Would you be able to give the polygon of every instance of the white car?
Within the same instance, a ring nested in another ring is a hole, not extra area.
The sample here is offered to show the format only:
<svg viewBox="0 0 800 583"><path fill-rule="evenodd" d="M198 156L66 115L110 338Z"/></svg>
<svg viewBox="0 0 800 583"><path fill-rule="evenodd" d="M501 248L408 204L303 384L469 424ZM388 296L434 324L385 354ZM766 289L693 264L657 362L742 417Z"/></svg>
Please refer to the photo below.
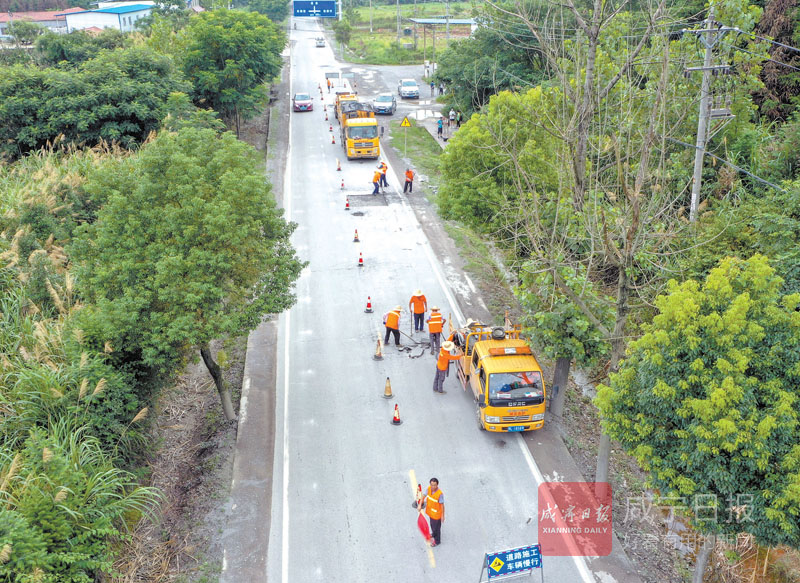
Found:
<svg viewBox="0 0 800 583"><path fill-rule="evenodd" d="M412 79L401 79L398 84L398 93L401 98L419 98L420 94L418 85L416 81Z"/></svg>
<svg viewBox="0 0 800 583"><path fill-rule="evenodd" d="M315 46L318 47L325 47L325 41L324 37L316 37L315 42Z"/></svg>

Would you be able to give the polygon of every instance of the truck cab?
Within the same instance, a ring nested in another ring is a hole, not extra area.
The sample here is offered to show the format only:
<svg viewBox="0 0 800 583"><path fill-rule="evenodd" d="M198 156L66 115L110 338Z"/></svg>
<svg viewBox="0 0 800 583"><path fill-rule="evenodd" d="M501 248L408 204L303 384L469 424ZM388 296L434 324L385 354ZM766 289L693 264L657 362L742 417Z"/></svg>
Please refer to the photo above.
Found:
<svg viewBox="0 0 800 583"><path fill-rule="evenodd" d="M541 368L525 340L521 338L520 326L512 326L508 321L505 327L494 327L471 321L466 327L451 331L454 341L463 351L463 355L457 362L458 376L464 389L470 388L476 403L476 411L479 428L493 432L519 432L540 429L544 423L546 391Z"/></svg>
<svg viewBox="0 0 800 583"><path fill-rule="evenodd" d="M356 115L342 119L342 137L341 142L348 160L356 158L378 158L380 155L380 148L379 135L377 121L374 117L360 117Z"/></svg>

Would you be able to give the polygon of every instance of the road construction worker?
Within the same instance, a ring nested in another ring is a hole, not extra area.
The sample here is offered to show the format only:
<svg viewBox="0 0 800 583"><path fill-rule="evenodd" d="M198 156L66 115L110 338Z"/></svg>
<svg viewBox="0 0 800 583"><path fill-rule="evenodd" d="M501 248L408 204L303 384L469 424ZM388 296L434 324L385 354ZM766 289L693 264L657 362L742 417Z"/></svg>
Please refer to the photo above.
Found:
<svg viewBox="0 0 800 583"><path fill-rule="evenodd" d="M427 309L427 300L420 289L416 289L409 301L409 310L413 315L414 327L414 331L424 331L424 316Z"/></svg>
<svg viewBox="0 0 800 583"><path fill-rule="evenodd" d="M413 192L413 187L414 171L409 167L405 172L405 176L404 193L409 192L409 193Z"/></svg>
<svg viewBox="0 0 800 583"><path fill-rule="evenodd" d="M383 318L383 322L386 330L385 335L384 344L387 344L389 340L390 334L394 336L395 344L396 346L400 346L400 335L399 330L402 307L401 305L397 305L394 309L386 313Z"/></svg>
<svg viewBox="0 0 800 583"><path fill-rule="evenodd" d="M443 383L447 375L449 366L451 361L459 359L461 355L459 350L459 354L453 355L450 352L455 348L455 344L450 341L445 341L442 345L438 355L436 373L434 380L433 387L433 392L446 393L443 389Z"/></svg>
<svg viewBox="0 0 800 583"><path fill-rule="evenodd" d="M386 174L388 169L388 165L383 161L377 166L381 173L380 179L380 187L388 187L388 184Z"/></svg>
<svg viewBox="0 0 800 583"><path fill-rule="evenodd" d="M380 183L381 175L380 170L376 170L374 173L373 177L372 182L374 186L374 190L371 195L375 195L379 194Z"/></svg>
<svg viewBox="0 0 800 583"><path fill-rule="evenodd" d="M436 546L441 544L441 527L445 517L444 497L442 491L438 488L439 483L438 479L434 477L430 481L425 501L425 510L429 518L432 537L431 546Z"/></svg>
<svg viewBox="0 0 800 583"><path fill-rule="evenodd" d="M444 320L438 306L431 306L431 315L427 321L431 344L431 355L435 355L440 349L441 334L443 329Z"/></svg>

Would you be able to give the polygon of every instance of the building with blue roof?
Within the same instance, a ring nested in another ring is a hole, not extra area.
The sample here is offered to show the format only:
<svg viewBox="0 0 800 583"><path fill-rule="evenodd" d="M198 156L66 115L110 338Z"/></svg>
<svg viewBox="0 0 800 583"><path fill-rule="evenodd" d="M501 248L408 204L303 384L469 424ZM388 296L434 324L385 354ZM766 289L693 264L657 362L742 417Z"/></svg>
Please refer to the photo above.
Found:
<svg viewBox="0 0 800 583"><path fill-rule="evenodd" d="M65 13L67 32L79 30L114 28L123 32L135 31L137 21L149 15L153 7L152 4L128 4L124 5L109 6L93 10Z"/></svg>

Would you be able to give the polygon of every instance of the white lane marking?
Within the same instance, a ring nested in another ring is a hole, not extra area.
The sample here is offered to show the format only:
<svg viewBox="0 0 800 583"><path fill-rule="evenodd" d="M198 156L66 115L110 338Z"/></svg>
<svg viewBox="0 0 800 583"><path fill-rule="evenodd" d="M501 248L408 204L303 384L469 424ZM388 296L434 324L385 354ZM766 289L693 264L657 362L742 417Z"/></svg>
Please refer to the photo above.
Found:
<svg viewBox="0 0 800 583"><path fill-rule="evenodd" d="M474 284L468 275L464 274L464 277L469 287L473 293L477 293L477 290Z"/></svg>
<svg viewBox="0 0 800 583"><path fill-rule="evenodd" d="M518 443L529 468L530 469L537 484L537 489L545 481L544 477L536 464L524 439L522 434L518 434ZM595 583L596 580L589 570L582 556L578 556L574 545L574 540L570 535L569 539L573 544L569 546L573 554L572 559L584 583Z"/></svg>
<svg viewBox="0 0 800 583"><path fill-rule="evenodd" d="M282 583L288 583L289 579L288 569L289 565L289 507L288 492L289 470L289 442L288 438L289 400L289 383L290 375L289 358L290 354L289 345L291 308L285 312L284 343L284 389L283 428L283 465L282 528L281 577ZM289 115L289 120L286 165L284 176L283 196L286 221L290 221L292 216L291 170L292 154L292 124L293 116ZM292 94L293 84L293 66L290 58L289 93Z"/></svg>
<svg viewBox="0 0 800 583"><path fill-rule="evenodd" d="M244 378L242 387L242 391L240 399L239 422L242 426L246 423L247 419L247 413L248 397L249 391L251 384L251 380L249 376Z"/></svg>

